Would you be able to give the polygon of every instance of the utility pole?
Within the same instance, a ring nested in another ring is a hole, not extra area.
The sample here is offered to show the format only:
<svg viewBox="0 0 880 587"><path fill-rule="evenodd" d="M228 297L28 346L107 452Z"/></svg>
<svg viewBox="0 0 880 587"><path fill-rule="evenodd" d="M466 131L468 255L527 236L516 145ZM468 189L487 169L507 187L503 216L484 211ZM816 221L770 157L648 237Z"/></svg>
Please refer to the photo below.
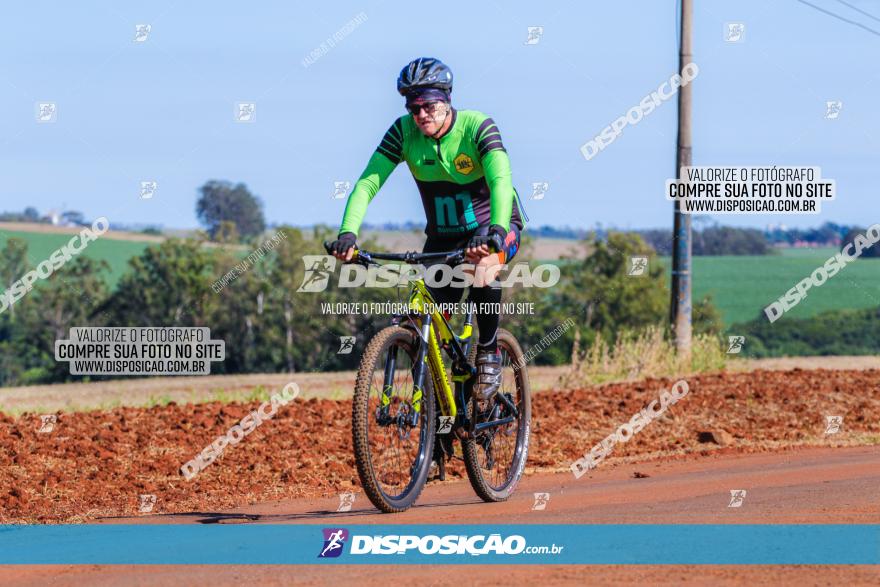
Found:
<svg viewBox="0 0 880 587"><path fill-rule="evenodd" d="M681 202L677 199L674 203L674 216L671 301L671 323L675 337L675 345L680 357L690 359L692 332L691 328L692 310L691 277L692 260L691 215L681 213ZM676 167L674 177L681 179L680 174L681 167L691 165L691 93L692 83L678 87L678 127ZM692 61L691 47L693 6L692 0L681 0L680 28L679 75L683 75L685 66Z"/></svg>

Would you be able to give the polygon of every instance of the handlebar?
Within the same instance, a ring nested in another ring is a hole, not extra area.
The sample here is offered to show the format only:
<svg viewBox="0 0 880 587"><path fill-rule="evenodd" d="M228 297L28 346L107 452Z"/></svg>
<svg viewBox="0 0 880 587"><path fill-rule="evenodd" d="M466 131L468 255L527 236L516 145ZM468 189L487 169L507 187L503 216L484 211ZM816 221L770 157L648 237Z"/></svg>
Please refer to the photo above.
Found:
<svg viewBox="0 0 880 587"><path fill-rule="evenodd" d="M415 264L424 261L441 259L446 264L457 265L462 263L465 258L465 248L461 248L449 251L425 253L421 253L412 251L401 253L390 253L372 252L355 248L353 257L348 263L357 263L365 265L377 264L376 260L399 261L411 264ZM324 248L327 250L328 254L332 254L332 241L324 241Z"/></svg>

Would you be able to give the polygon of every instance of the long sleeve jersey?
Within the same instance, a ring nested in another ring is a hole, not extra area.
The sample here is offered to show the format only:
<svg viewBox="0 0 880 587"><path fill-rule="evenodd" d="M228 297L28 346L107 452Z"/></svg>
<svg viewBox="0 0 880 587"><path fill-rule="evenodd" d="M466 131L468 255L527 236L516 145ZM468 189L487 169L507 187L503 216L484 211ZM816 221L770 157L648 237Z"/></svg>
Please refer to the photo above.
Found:
<svg viewBox="0 0 880 587"><path fill-rule="evenodd" d="M429 237L452 237L468 234L481 225L497 224L509 231L512 224L521 230L528 219L521 207L518 194L512 184L509 158L502 142L500 132L492 119L479 111L451 109L452 122L447 132L438 139L423 135L410 114L398 118L391 126L373 154L348 199L340 231L357 234L366 212L367 206L399 163L405 160L419 189L427 220L426 233Z"/></svg>

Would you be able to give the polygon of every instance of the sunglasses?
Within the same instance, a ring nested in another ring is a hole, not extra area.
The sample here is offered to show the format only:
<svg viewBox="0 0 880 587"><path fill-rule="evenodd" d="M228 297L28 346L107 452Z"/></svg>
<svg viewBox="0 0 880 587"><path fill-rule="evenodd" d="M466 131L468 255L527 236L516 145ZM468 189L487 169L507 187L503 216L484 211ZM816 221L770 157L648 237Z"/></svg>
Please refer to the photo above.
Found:
<svg viewBox="0 0 880 587"><path fill-rule="evenodd" d="M441 101L432 101L418 104L407 104L406 109L414 116L418 115L421 110L424 110L427 115L432 116L439 110L442 103Z"/></svg>

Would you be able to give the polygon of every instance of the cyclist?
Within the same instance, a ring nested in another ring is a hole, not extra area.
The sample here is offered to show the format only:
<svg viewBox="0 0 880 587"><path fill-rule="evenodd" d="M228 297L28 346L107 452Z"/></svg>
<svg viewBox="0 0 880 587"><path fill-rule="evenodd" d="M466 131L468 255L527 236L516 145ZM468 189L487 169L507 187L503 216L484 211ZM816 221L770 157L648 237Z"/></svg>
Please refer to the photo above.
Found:
<svg viewBox="0 0 880 587"><path fill-rule="evenodd" d="M467 246L467 260L488 274L513 258L519 248L521 232L527 219L511 181L510 163L497 126L491 118L479 111L454 109L451 105L452 71L438 59L423 57L412 61L402 69L397 80L397 90L404 98L408 114L397 119L387 131L348 198L340 230L331 250L336 257L346 261L352 258L358 232L369 203L399 163L405 160L418 186L427 220L424 252L436 252ZM501 302L501 290L475 281L469 300L477 305L477 380L473 390L479 400L488 400L499 390L501 382L501 362L497 344L499 313L480 311L481 304L494 304L482 308L488 309ZM453 303L461 300L461 289L447 286L429 288L437 303Z"/></svg>

